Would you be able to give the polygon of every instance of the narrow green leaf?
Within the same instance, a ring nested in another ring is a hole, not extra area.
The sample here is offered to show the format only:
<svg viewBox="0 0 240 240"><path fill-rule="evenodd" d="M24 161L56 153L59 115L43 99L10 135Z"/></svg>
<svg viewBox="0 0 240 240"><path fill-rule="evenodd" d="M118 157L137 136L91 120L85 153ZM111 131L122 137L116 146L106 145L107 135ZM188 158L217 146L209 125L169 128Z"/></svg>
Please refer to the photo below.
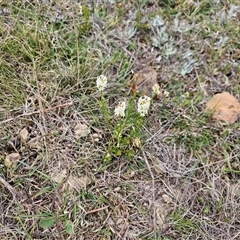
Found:
<svg viewBox="0 0 240 240"><path fill-rule="evenodd" d="M44 229L48 228L49 227L53 226L56 220L55 217L50 216L52 217L47 217L40 220L39 224L39 228L40 227Z"/></svg>
<svg viewBox="0 0 240 240"><path fill-rule="evenodd" d="M72 221L68 220L66 220L65 230L70 236L73 232L73 225Z"/></svg>

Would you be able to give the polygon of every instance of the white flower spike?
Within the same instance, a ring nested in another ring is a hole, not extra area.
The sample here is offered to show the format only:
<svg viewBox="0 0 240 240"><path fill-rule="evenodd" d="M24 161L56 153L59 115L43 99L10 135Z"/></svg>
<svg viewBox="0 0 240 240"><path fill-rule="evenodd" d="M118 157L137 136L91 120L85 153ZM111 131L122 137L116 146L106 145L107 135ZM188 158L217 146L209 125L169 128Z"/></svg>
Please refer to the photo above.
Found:
<svg viewBox="0 0 240 240"><path fill-rule="evenodd" d="M143 96L139 98L138 103L138 112L141 116L145 116L148 112L150 106L151 98L147 96Z"/></svg>
<svg viewBox="0 0 240 240"><path fill-rule="evenodd" d="M79 13L82 17L83 14L83 8L81 4L79 3L78 7Z"/></svg>
<svg viewBox="0 0 240 240"><path fill-rule="evenodd" d="M152 88L153 92L153 96L158 96L160 93L160 89L159 91L160 88L158 84L156 83Z"/></svg>
<svg viewBox="0 0 240 240"><path fill-rule="evenodd" d="M116 106L115 111L115 115L119 117L125 117L125 114L126 104L123 100L122 102L118 102L120 103Z"/></svg>
<svg viewBox="0 0 240 240"><path fill-rule="evenodd" d="M98 91L102 91L106 88L107 84L107 77L103 75L99 75L101 76L97 77L97 82L96 80L97 88L100 90Z"/></svg>

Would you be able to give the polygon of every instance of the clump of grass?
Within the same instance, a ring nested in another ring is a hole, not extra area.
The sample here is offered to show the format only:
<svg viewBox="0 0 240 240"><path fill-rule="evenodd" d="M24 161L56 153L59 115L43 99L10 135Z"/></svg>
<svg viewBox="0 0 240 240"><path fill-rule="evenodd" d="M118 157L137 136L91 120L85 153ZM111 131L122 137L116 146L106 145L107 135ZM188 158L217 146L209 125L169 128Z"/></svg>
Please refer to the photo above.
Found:
<svg viewBox="0 0 240 240"><path fill-rule="evenodd" d="M175 210L171 215L171 216L173 220L174 228L182 234L182 238L184 236L188 237L197 232L199 232L200 228L199 223L198 223L194 220L187 216L186 215L186 211L182 210Z"/></svg>

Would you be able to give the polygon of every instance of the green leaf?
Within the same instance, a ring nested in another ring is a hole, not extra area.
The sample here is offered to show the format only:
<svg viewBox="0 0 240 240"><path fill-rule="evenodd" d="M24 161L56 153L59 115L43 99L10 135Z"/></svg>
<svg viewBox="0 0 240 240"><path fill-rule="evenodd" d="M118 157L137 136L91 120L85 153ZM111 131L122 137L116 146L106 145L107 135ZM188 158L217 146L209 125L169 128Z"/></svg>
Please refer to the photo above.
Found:
<svg viewBox="0 0 240 240"><path fill-rule="evenodd" d="M204 213L207 214L211 211L210 210L208 206L206 208L205 206Z"/></svg>
<svg viewBox="0 0 240 240"><path fill-rule="evenodd" d="M39 227L43 228L44 229L48 228L49 227L53 226L56 220L55 217L51 216L49 217L48 217L41 219L39 223Z"/></svg>
<svg viewBox="0 0 240 240"><path fill-rule="evenodd" d="M66 220L65 230L70 236L73 232L73 225L72 221L68 220Z"/></svg>

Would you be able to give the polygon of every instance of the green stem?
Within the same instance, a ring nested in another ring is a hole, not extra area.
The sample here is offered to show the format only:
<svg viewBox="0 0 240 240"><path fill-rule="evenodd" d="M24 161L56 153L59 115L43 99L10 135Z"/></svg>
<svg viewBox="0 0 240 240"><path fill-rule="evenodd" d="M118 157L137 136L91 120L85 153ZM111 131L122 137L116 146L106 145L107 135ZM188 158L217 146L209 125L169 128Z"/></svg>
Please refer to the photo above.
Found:
<svg viewBox="0 0 240 240"><path fill-rule="evenodd" d="M104 117L104 120L107 125L109 125L111 117L110 119L110 117L107 106L106 101L103 95L102 91L101 90L101 94L99 103L101 111Z"/></svg>

